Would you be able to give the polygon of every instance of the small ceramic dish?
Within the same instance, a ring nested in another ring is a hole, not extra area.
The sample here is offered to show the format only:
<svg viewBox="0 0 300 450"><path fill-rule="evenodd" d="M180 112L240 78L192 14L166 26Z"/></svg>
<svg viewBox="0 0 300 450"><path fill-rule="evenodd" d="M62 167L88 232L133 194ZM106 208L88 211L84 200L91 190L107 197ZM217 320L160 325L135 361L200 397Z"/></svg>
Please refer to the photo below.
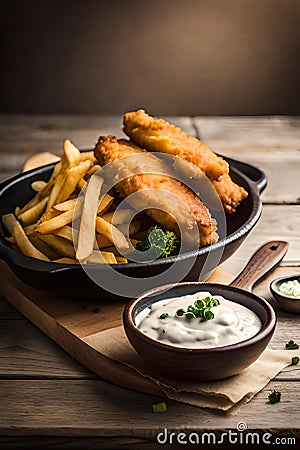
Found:
<svg viewBox="0 0 300 450"><path fill-rule="evenodd" d="M300 313L300 296L295 297L295 296L288 295L280 291L280 286L285 282L297 280L300 282L300 274L296 274L296 275L280 277L272 281L270 285L270 290L272 294L280 306L286 311L296 313Z"/></svg>

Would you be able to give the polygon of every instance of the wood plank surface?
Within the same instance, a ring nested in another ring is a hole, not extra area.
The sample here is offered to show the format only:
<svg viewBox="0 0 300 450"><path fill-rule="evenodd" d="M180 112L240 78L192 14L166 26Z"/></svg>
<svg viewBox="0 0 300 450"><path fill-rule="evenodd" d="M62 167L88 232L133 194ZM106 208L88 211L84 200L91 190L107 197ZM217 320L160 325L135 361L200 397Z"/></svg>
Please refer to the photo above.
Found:
<svg viewBox="0 0 300 450"><path fill-rule="evenodd" d="M281 240L285 240L289 242L289 249L284 259L284 263L288 265L296 265L300 264L300 231L299 227L300 221L300 205L264 205L261 218L250 234L246 238L239 249L235 252L234 256L221 265L226 272L236 275L241 270L255 250L259 248L264 243L270 239Z"/></svg>
<svg viewBox="0 0 300 450"><path fill-rule="evenodd" d="M122 131L122 116L72 115L65 115L61 116L57 115L10 115L0 114L0 182L5 180L19 173L21 168L28 157L38 152L45 151L49 151L57 155L61 154L63 141L67 138L74 142L75 145L80 148L93 148L100 135L112 134L118 137L126 137ZM191 118L187 117L172 117L168 119L179 126L187 132L194 135L196 131Z"/></svg>
<svg viewBox="0 0 300 450"><path fill-rule="evenodd" d="M172 430L184 429L188 431L198 430L201 422L201 431L210 430L219 430L229 428L236 429L236 425L239 420L236 416L228 415L216 415L210 411L179 403L168 400L168 411L164 414L153 414L151 406L154 402L161 401L160 397L143 394L120 388L98 380L72 380L25 380L15 380L12 384L11 380L0 380L0 393L2 400L2 407L0 413L0 435L9 435L12 430L11 418L14 418L14 435L36 435L43 434L59 436L69 434L83 436L126 436L154 440L157 433L165 426ZM243 417L247 424L249 429L273 429L275 433L287 428L287 422L289 430L296 429L299 425L299 417L294 414L294 405L300 401L300 391L295 391L294 382L273 381L262 391L256 396L255 401L244 406L240 411L239 418ZM282 401L274 406L267 403L267 397L269 392L274 389L282 391ZM6 396L9 389L10 395ZM76 391L76 403L74 396Z"/></svg>
<svg viewBox="0 0 300 450"><path fill-rule="evenodd" d="M197 135L214 150L227 156L247 162L260 168L266 173L269 179L268 186L262 197L264 203L300 203L300 180L299 176L300 146L300 117L275 117L202 117L194 118L194 124L197 130Z"/></svg>
<svg viewBox="0 0 300 450"><path fill-rule="evenodd" d="M26 378L47 378L51 379L62 378L96 378L93 374L87 370L51 341L40 331L16 312L13 319L7 317L7 313L3 310L0 314L1 331L0 336L0 378L6 378L10 377L19 379ZM271 347L275 349L282 349L291 336L289 330L296 326L300 331L300 316L286 312L279 307L270 293L268 286L274 278L296 273L300 273L300 267L279 267L262 282L255 287L255 292L265 298L274 306L279 318L275 334L272 340ZM66 302L63 308L64 313L60 322L79 335L79 329L76 325L76 313L72 312L73 306ZM81 324L82 330L81 335L90 334L89 329L93 332L101 329L102 318L98 314L86 315L96 319L88 324L86 319L85 324ZM300 379L300 366L285 369L277 378L281 379ZM293 338L300 341L300 335L297 331Z"/></svg>
<svg viewBox="0 0 300 450"><path fill-rule="evenodd" d="M247 405L243 406L236 416L226 416L202 409L168 400L168 411L161 415L152 413L151 406L159 397L122 388L101 380L74 360L8 304L0 299L0 394L1 398L0 419L0 448L53 448L57 449L78 448L120 448L152 450L155 446L157 432L165 426L180 431L185 430L196 431L234 429L239 421L244 419L249 429L270 430L275 434L289 432L299 436L299 419L298 415L300 366L286 368ZM257 166L264 170L269 178L268 187L262 196L264 205L261 219L239 249L222 267L234 275L238 273L255 250L264 242L271 239L281 239L290 241L290 248L280 267L255 288L255 292L267 298L274 306L278 314L278 323L271 347L280 349L289 338L300 342L300 315L289 314L280 309L270 294L268 286L273 277L291 273L300 273L300 207L299 203L300 143L300 117L178 117L169 119L191 134L197 135L218 152ZM0 181L19 172L25 160L32 154L42 151L60 152L63 139L69 138L80 147L92 147L100 134L114 134L121 136L121 118L112 116L18 116L2 115L0 119ZM61 305L57 305L57 312L61 317L62 324L75 329L76 311L72 312L67 304L63 306L65 317L61 315ZM282 401L275 405L267 404L267 396L272 388L282 391ZM91 313L85 326L97 328L95 316Z"/></svg>

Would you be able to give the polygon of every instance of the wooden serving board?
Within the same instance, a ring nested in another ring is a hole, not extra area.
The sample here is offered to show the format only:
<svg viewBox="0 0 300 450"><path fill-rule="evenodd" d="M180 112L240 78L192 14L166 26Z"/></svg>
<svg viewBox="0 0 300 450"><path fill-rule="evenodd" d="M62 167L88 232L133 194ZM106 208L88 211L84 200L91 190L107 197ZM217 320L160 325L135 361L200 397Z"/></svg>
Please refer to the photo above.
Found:
<svg viewBox="0 0 300 450"><path fill-rule="evenodd" d="M30 287L17 278L6 263L0 259L0 295L61 347L83 365L102 378L113 383L121 386L156 395L163 395L160 389L152 380L143 379L133 370L116 360L107 357L91 345L94 336L101 340L101 333L108 330L122 326L122 314L126 301L111 301L100 300L91 302L81 298L67 299L55 296L44 291L39 291ZM228 283L232 277L218 268L209 281Z"/></svg>
<svg viewBox="0 0 300 450"><path fill-rule="evenodd" d="M124 387L155 395L164 395L160 387L152 380L141 376L133 369L112 357L108 357L93 345L96 341L101 344L106 335L106 331L122 326L122 314L126 301L111 301L99 300L87 301L83 298L67 299L55 296L44 291L39 291L28 286L16 277L9 267L4 261L0 260L0 295L68 353L90 370L105 380ZM265 279L257 285L255 291L261 295L267 296L269 282L274 278L294 273L296 268L288 267L278 267ZM218 268L208 281L227 283L231 282L232 276ZM109 344L105 343L104 348Z"/></svg>

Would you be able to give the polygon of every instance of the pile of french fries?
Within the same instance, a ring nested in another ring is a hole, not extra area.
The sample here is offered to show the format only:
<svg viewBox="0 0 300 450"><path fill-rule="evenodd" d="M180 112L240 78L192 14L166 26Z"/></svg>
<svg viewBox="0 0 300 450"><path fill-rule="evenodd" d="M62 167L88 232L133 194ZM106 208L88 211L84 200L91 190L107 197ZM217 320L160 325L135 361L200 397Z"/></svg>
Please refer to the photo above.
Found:
<svg viewBox="0 0 300 450"><path fill-rule="evenodd" d="M130 241L134 248L139 239L143 238L143 232L139 232L141 224L141 220L134 220L129 224L128 222L132 216L132 211L128 209L117 210L114 196L107 193L101 196L101 190L104 180L95 173L100 169L92 151L82 153L67 139L64 144L62 157L56 165L48 182L40 181L33 182L31 186L36 193L32 199L23 207L16 207L15 214L10 213L2 216L2 221L11 236L6 238L15 250L27 256L46 261L69 264L87 263L94 264L123 264L128 262L126 258L120 254L129 249ZM125 236L124 229L129 229L129 236Z"/></svg>

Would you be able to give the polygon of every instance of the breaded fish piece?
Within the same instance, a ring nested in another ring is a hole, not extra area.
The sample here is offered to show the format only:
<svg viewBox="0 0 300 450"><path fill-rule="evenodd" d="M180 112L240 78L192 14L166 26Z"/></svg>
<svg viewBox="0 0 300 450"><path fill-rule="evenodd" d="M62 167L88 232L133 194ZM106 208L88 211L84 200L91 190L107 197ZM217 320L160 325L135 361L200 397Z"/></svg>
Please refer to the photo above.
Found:
<svg viewBox="0 0 300 450"><path fill-rule="evenodd" d="M211 216L207 208L195 194L181 182L164 174L169 172L165 166L164 162L154 155L148 153L127 140L118 140L112 136L100 137L95 149L95 155L99 163L103 166L115 161L112 169L113 177L116 182L115 187L122 197L128 197L128 203L137 211L145 210L146 213L165 228L173 231L179 236L179 224L187 243L195 248L194 235L195 237L195 221L198 227L200 238L200 245L207 245L217 241L216 222ZM139 192L138 197L130 195Z"/></svg>
<svg viewBox="0 0 300 450"><path fill-rule="evenodd" d="M211 181L216 190L219 196L224 208L227 213L234 213L241 202L241 201L245 199L248 195L247 191L242 187L233 182L229 174L223 174L218 180Z"/></svg>
<svg viewBox="0 0 300 450"><path fill-rule="evenodd" d="M203 143L198 139L189 135L179 128L169 123L162 119L155 119L142 110L132 112L129 112L124 115L124 131L130 138L133 142L151 152L157 152L168 153L185 159L199 168L210 180L213 184L222 202L226 212L234 212L239 203L247 196L247 192L241 187L234 183L229 175L229 168L228 164L223 158L218 156Z"/></svg>
<svg viewBox="0 0 300 450"><path fill-rule="evenodd" d="M198 139L189 135L179 128L162 119L155 119L141 109L134 112L129 112L124 115L123 125L125 134L135 143L146 150L167 153L179 156L193 163L198 167L211 179L216 180L224 173L228 173L228 164L223 158L219 157L202 142Z"/></svg>

